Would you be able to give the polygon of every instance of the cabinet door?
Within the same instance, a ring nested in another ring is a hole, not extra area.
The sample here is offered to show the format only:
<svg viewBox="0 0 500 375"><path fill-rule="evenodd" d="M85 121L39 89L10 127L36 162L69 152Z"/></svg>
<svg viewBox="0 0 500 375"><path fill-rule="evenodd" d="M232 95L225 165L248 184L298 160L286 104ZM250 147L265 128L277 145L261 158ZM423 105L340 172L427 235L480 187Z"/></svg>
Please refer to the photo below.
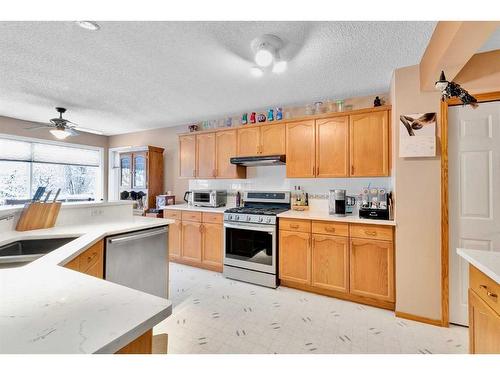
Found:
<svg viewBox="0 0 500 375"><path fill-rule="evenodd" d="M182 235L181 237L182 229L182 225L181 220L174 220L175 223L169 224L168 235L168 243L169 259L176 259L181 257L181 247Z"/></svg>
<svg viewBox="0 0 500 375"><path fill-rule="evenodd" d="M315 173L315 129L314 120L286 124L286 174L288 178L314 177Z"/></svg>
<svg viewBox="0 0 500 375"><path fill-rule="evenodd" d="M200 262L201 260L202 235L201 230L201 223L195 222L183 221L182 224L181 239L182 237L182 258L186 260Z"/></svg>
<svg viewBox="0 0 500 375"><path fill-rule="evenodd" d="M241 128L237 130L237 134L238 142L237 152L238 156L257 156L260 152L260 127L252 127L248 128Z"/></svg>
<svg viewBox="0 0 500 375"><path fill-rule="evenodd" d="M216 147L215 142L215 133L204 133L196 136L196 153L197 167L196 169L197 177L206 178L213 178L216 176L215 165L215 151Z"/></svg>
<svg viewBox="0 0 500 375"><path fill-rule="evenodd" d="M104 269L103 258L101 257L97 262L87 269L84 273L98 278L103 279L103 273Z"/></svg>
<svg viewBox="0 0 500 375"><path fill-rule="evenodd" d="M349 165L348 161L349 149L349 125L348 116L320 120L316 120L316 177L326 178L331 177L345 177L349 175Z"/></svg>
<svg viewBox="0 0 500 375"><path fill-rule="evenodd" d="M349 250L349 246L347 237L332 236L326 235L318 235L314 234L312 238L312 285L318 287L343 292L348 292L348 276L349 270L348 266Z"/></svg>
<svg viewBox="0 0 500 375"><path fill-rule="evenodd" d="M147 152L142 152L140 153L133 153L133 165L132 184L132 188L137 189L143 189L147 188Z"/></svg>
<svg viewBox="0 0 500 375"><path fill-rule="evenodd" d="M124 153L126 154L120 154L120 186L123 188L127 188L127 189L131 188L132 184L132 154L128 153Z"/></svg>
<svg viewBox="0 0 500 375"><path fill-rule="evenodd" d="M387 301L394 302L394 259L393 246L392 242L386 241L355 239L351 239L350 248L350 292L357 295Z"/></svg>
<svg viewBox="0 0 500 375"><path fill-rule="evenodd" d="M221 224L203 223L202 225L203 230L202 263L210 265L218 266L222 266L222 238L223 228Z"/></svg>
<svg viewBox="0 0 500 375"><path fill-rule="evenodd" d="M379 112L375 112L350 116L350 163L351 165L350 176L389 176L389 119L387 110Z"/></svg>
<svg viewBox="0 0 500 375"><path fill-rule="evenodd" d="M285 154L286 150L285 145L285 125L283 124L267 125L261 126L261 145L260 154L265 155L281 155Z"/></svg>
<svg viewBox="0 0 500 375"><path fill-rule="evenodd" d="M217 178L242 178L246 177L246 169L243 167L234 165L230 163L230 158L237 156L237 130L220 131L216 133L216 172Z"/></svg>
<svg viewBox="0 0 500 375"><path fill-rule="evenodd" d="M189 178L196 176L196 135L185 135L179 137L179 176Z"/></svg>
<svg viewBox="0 0 500 375"><path fill-rule="evenodd" d="M280 231L280 242L279 246L280 250L279 265L279 277L281 280L290 281L303 284L310 284L311 280L311 234L307 233L284 231Z"/></svg>
<svg viewBox="0 0 500 375"><path fill-rule="evenodd" d="M469 350L471 354L500 354L500 316L490 307L473 291L469 289Z"/></svg>

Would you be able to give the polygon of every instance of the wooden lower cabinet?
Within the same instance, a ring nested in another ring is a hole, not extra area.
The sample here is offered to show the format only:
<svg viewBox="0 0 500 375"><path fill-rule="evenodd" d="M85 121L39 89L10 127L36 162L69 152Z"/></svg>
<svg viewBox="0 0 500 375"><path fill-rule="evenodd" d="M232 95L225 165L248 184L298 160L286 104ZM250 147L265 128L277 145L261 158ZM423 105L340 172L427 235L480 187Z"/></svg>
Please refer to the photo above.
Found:
<svg viewBox="0 0 500 375"><path fill-rule="evenodd" d="M186 264L197 267L204 268L219 272L222 272L223 256L223 221L222 214L193 211L164 210L164 217L174 220L174 223L169 225L169 260L175 262Z"/></svg>
<svg viewBox="0 0 500 375"><path fill-rule="evenodd" d="M393 310L395 306L394 275L394 252L392 238L393 229L389 226L385 226L391 234L391 241L387 241L358 238L350 238L350 228L351 224L338 222L318 221L295 219L280 219L279 224L280 231L279 244L279 277L282 285L317 293Z"/></svg>
<svg viewBox="0 0 500 375"><path fill-rule="evenodd" d="M64 267L96 277L103 279L104 275L104 244L102 239L96 243L72 260L65 265Z"/></svg>
<svg viewBox="0 0 500 375"><path fill-rule="evenodd" d="M279 260L279 276L281 280L286 280L303 284L310 284L311 280L311 234L309 233L294 232L290 231L280 231L279 245L280 249Z"/></svg>
<svg viewBox="0 0 500 375"><path fill-rule="evenodd" d="M347 237L312 234L312 276L311 285L316 287L348 293L349 289L349 242Z"/></svg>
<svg viewBox="0 0 500 375"><path fill-rule="evenodd" d="M218 266L222 265L222 244L223 226L220 224L207 223L203 223L202 226L203 241L202 246L202 263L209 265Z"/></svg>
<svg viewBox="0 0 500 375"><path fill-rule="evenodd" d="M358 239L351 239L350 250L350 293L365 297L394 302L394 251L392 242L385 241Z"/></svg>
<svg viewBox="0 0 500 375"><path fill-rule="evenodd" d="M169 260L173 260L181 257L182 232L182 220L175 219L173 224L170 224L168 228L168 242Z"/></svg>
<svg viewBox="0 0 500 375"><path fill-rule="evenodd" d="M182 258L185 260L197 262L201 262L201 256L202 234L201 223L198 222L182 221L182 251L181 249Z"/></svg>
<svg viewBox="0 0 500 375"><path fill-rule="evenodd" d="M472 290L469 289L469 350L471 354L500 354L500 316L481 298Z"/></svg>
<svg viewBox="0 0 500 375"><path fill-rule="evenodd" d="M153 335L152 328L142 335L115 353L116 354L152 354L153 348L152 349L153 343Z"/></svg>

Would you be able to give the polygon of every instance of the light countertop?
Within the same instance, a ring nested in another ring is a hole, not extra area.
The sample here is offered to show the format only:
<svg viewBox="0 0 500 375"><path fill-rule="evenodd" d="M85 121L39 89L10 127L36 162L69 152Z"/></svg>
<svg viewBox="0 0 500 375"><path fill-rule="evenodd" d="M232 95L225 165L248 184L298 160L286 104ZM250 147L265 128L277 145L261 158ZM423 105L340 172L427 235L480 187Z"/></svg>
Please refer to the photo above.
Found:
<svg viewBox="0 0 500 375"><path fill-rule="evenodd" d="M496 251L474 250L470 249L458 248L456 253L463 258L472 265L488 276L492 279L497 283L500 284L500 252Z"/></svg>
<svg viewBox="0 0 500 375"><path fill-rule="evenodd" d="M280 218L300 219L307 220L313 220L332 221L352 223L367 224L372 224L395 226L396 222L393 220L380 220L359 218L358 216L353 215L339 216L329 215L328 211L324 210L314 210L298 211L290 210L276 215Z"/></svg>
<svg viewBox="0 0 500 375"><path fill-rule="evenodd" d="M183 204L170 205L166 206L160 207L160 209L169 210L184 210L201 212L220 213L224 213L224 211L230 208L232 208L232 206L225 206L213 208L214 207L206 207L192 206L185 203Z"/></svg>
<svg viewBox="0 0 500 375"><path fill-rule="evenodd" d="M0 353L113 353L135 339L170 315L172 307L170 301L62 267L93 244L107 236L127 232L162 226L170 224L172 220L141 217L131 217L119 221L80 225L69 225L45 229L22 232L8 231L0 233L0 245L23 239L49 238L77 236L80 237L42 257L24 266L0 270Z"/></svg>

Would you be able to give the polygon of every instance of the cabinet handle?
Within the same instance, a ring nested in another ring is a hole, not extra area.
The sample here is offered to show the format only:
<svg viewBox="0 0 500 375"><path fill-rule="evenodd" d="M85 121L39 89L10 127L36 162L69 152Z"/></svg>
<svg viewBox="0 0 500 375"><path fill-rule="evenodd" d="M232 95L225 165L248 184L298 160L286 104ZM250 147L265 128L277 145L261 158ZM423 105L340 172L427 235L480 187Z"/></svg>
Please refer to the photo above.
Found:
<svg viewBox="0 0 500 375"><path fill-rule="evenodd" d="M213 177L216 177L217 173L217 170L215 169L213 169Z"/></svg>
<svg viewBox="0 0 500 375"><path fill-rule="evenodd" d="M354 165L352 165L351 168L351 175L354 175Z"/></svg>
<svg viewBox="0 0 500 375"><path fill-rule="evenodd" d="M200 224L199 228L199 232L202 233L204 229L203 226L203 224Z"/></svg>
<svg viewBox="0 0 500 375"><path fill-rule="evenodd" d="M332 233L334 233L336 230L336 228L328 227L323 228L325 229L325 231Z"/></svg>
<svg viewBox="0 0 500 375"><path fill-rule="evenodd" d="M196 175L196 171L197 170L193 169L192 174L193 177L197 176Z"/></svg>
<svg viewBox="0 0 500 375"><path fill-rule="evenodd" d="M298 229L299 227L299 225L295 224L290 224L290 228L294 229Z"/></svg>
<svg viewBox="0 0 500 375"><path fill-rule="evenodd" d="M485 285L480 285L480 288L484 289L486 292L487 296L494 300L496 300L498 297L499 296L495 293L489 291L487 286Z"/></svg>
<svg viewBox="0 0 500 375"><path fill-rule="evenodd" d="M375 231L370 231L366 230L364 231L366 235L372 236L376 236L377 234L377 232Z"/></svg>

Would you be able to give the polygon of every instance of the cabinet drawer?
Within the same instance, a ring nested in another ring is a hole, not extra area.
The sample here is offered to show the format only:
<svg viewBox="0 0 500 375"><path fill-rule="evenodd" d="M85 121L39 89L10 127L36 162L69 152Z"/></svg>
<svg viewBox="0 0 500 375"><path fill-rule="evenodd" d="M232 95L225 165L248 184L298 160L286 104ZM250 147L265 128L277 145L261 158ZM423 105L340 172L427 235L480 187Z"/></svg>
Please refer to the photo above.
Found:
<svg viewBox="0 0 500 375"><path fill-rule="evenodd" d="M182 211L182 213L181 217L183 221L190 221L201 222L201 212L191 211Z"/></svg>
<svg viewBox="0 0 500 375"><path fill-rule="evenodd" d="M222 224L223 220L223 215L218 213L213 213L203 212L202 215L202 221L205 223L213 223Z"/></svg>
<svg viewBox="0 0 500 375"><path fill-rule="evenodd" d="M350 224L350 236L354 238L375 239L380 240L393 241L393 230L391 226L377 225L370 225L354 224Z"/></svg>
<svg viewBox="0 0 500 375"><path fill-rule="evenodd" d="M311 230L311 222L308 220L286 219L280 219L279 222L279 229L282 230L294 231L303 232L308 232L308 234Z"/></svg>
<svg viewBox="0 0 500 375"><path fill-rule="evenodd" d="M348 223L340 223L328 221L312 221L312 233L321 234L327 234L332 235L343 236L348 237Z"/></svg>
<svg viewBox="0 0 500 375"><path fill-rule="evenodd" d="M496 313L500 314L500 285L476 268L471 265L469 269L470 288L480 296Z"/></svg>
<svg viewBox="0 0 500 375"><path fill-rule="evenodd" d="M88 249L86 251L79 255L80 263L80 272L85 272L91 267L102 259L103 255L103 242L99 240L99 242L95 244Z"/></svg>
<svg viewBox="0 0 500 375"><path fill-rule="evenodd" d="M164 217L170 219L180 220L181 218L181 212L183 211L165 210L164 211Z"/></svg>

